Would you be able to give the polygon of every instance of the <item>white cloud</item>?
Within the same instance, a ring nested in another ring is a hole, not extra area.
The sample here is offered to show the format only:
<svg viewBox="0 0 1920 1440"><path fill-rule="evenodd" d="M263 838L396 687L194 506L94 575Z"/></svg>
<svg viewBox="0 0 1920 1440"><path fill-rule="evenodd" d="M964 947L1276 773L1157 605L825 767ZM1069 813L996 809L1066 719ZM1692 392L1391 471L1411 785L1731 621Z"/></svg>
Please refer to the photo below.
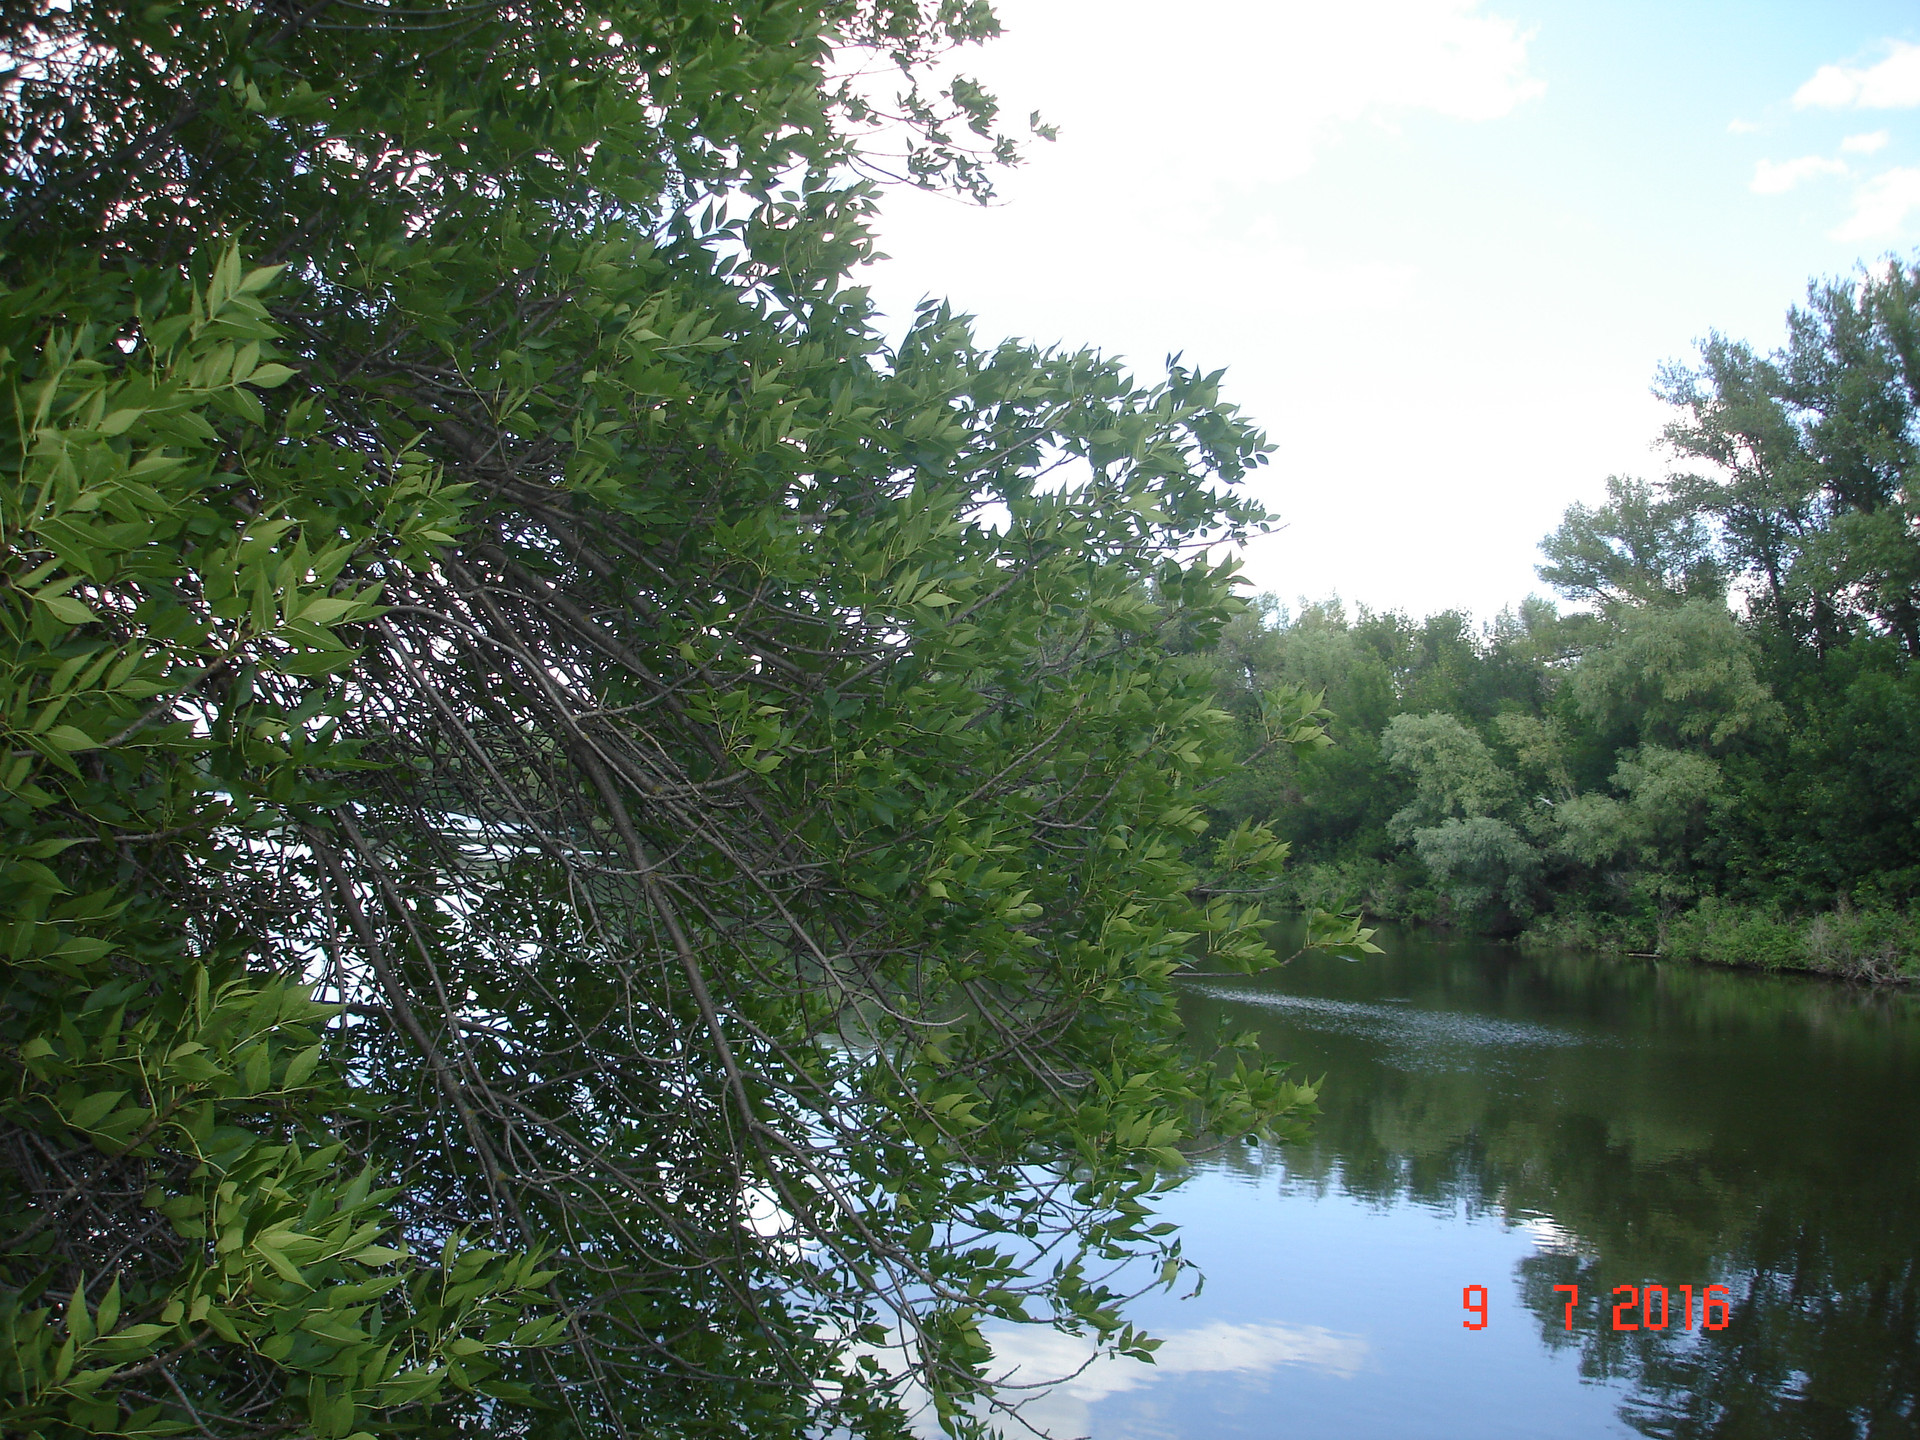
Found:
<svg viewBox="0 0 1920 1440"><path fill-rule="evenodd" d="M1817 156L1806 156L1791 160L1778 162L1763 159L1757 163L1749 188L1756 194L1782 194L1807 180L1824 175L1846 175L1849 169L1843 161Z"/></svg>
<svg viewBox="0 0 1920 1440"><path fill-rule="evenodd" d="M1908 216L1920 206L1920 168L1896 167L1873 177L1858 188L1854 197L1854 213L1831 234L1835 240L1854 242L1895 238L1903 231Z"/></svg>
<svg viewBox="0 0 1920 1440"><path fill-rule="evenodd" d="M1119 326L1065 320L1070 306L1125 295L1133 317L1199 356L1210 332L1193 318L1201 293L1226 327L1231 312L1248 328L1277 320L1296 326L1402 306L1418 283L1418 247L1386 247L1380 256L1304 247L1287 237L1293 222L1250 222L1249 189L1304 176L1339 135L1372 125L1495 121L1544 91L1528 64L1529 32L1470 0L1191 0L1171 26L1161 0L1000 0L1001 40L957 56L958 67L998 96L1010 116L1037 109L1061 130L1058 143L1031 145L1024 165L996 178L1007 205L984 210L904 191L888 196L881 248L911 258L912 274L973 277L962 302L980 307L984 327L1048 342L1102 337L1113 348ZM876 292L891 315L906 317L921 291L894 287L906 266L877 275ZM1151 370L1166 351L1144 345L1124 347L1132 362ZM1226 272L1254 281L1228 290L1211 279ZM1171 269L1189 272L1177 286L1159 280Z"/></svg>
<svg viewBox="0 0 1920 1440"><path fill-rule="evenodd" d="M1857 154L1872 154L1885 147L1891 140L1890 132L1885 129L1848 136L1842 139L1840 146L1841 152Z"/></svg>
<svg viewBox="0 0 1920 1440"><path fill-rule="evenodd" d="M1484 8L1480 0L1226 0L1189 0L1171 26L1162 0L1004 0L996 6L1005 34L990 47L957 56L958 68L981 79L1013 115L1036 107L1062 130L1056 152L1091 159L1122 156L1136 182L1143 157L1175 162L1184 176L1227 173L1242 181L1286 179L1306 172L1325 143L1347 125L1369 121L1388 123L1422 113L1471 122L1498 119L1545 92L1544 82L1530 72L1527 53L1533 32Z"/></svg>
<svg viewBox="0 0 1920 1440"><path fill-rule="evenodd" d="M1454 118L1477 121L1497 119L1546 91L1544 81L1527 73L1527 47L1533 35L1510 20L1480 12L1479 0L1375 0L1349 6L1300 6L1299 13L1313 16L1317 25L1326 25L1329 10L1342 12L1332 25L1345 30L1352 67L1342 79L1347 89L1339 104L1329 107L1336 116L1360 108L1426 110Z"/></svg>
<svg viewBox="0 0 1920 1440"><path fill-rule="evenodd" d="M872 270L874 297L896 319L930 293L979 315L981 336L1099 344L1150 378L1169 350L1227 372L1227 393L1283 447L1248 488L1289 523L1247 550L1258 588L1320 596L1332 591L1421 613L1455 604L1491 612L1534 587L1534 547L1572 499L1591 500L1600 475L1644 468L1649 440L1669 418L1645 388L1652 366L1715 324L1743 333L1776 321L1784 298L1753 306L1723 260L1728 243L1767 257L1778 235L1703 224L1663 235L1664 219L1696 198L1556 173L1513 161L1509 143L1522 129L1562 146L1626 144L1583 107L1558 104L1562 65L1577 75L1589 57L1546 54L1550 20L1516 0L1187 0L1174 24L1161 0L995 0L1005 36L956 58L1019 118L1037 107L1062 133L1000 179L1007 204L983 209L899 189L884 199L880 248L897 258ZM1570 301L1555 255L1579 254L1597 281ZM1354 376L1403 375L1390 406ZM1766 294L1791 298L1805 274L1796 258ZM1596 343L1565 345L1570 304ZM1799 153L1757 144L1735 164ZM1846 182L1823 226L1845 217ZM1515 364L1514 355L1553 355L1553 364ZM1448 180L1425 186L1410 163Z"/></svg>
<svg viewBox="0 0 1920 1440"><path fill-rule="evenodd" d="M1756 122L1736 118L1729 121L1726 128L1729 133L1740 135L1757 133L1762 127Z"/></svg>
<svg viewBox="0 0 1920 1440"><path fill-rule="evenodd" d="M1824 65L1794 93L1793 102L1796 107L1892 109L1920 106L1920 45L1890 40L1886 58L1866 68L1837 65Z"/></svg>

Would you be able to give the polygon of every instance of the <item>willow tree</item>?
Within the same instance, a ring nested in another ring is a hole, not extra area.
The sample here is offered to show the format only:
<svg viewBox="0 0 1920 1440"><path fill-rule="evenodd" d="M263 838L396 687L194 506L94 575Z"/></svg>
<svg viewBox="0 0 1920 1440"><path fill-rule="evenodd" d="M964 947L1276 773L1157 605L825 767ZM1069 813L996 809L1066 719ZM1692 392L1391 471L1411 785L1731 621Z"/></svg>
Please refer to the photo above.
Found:
<svg viewBox="0 0 1920 1440"><path fill-rule="evenodd" d="M931 306L889 347L858 287L875 168L976 193L1011 146L976 86L922 82L926 61L995 28L985 7L884 0L122 5L6 12L0 92L0 380L11 402L0 464L5 989L0 1018L0 1429L16 1434L708 1434L899 1433L917 1402L960 1432L977 1423L989 1318L1056 1323L1138 1351L1120 1291L1181 1265L1149 1202L1196 1145L1289 1131L1313 1097L1252 1056L1196 1064L1180 1041L1169 979L1185 964L1251 969L1270 962L1247 900L1282 857L1257 826L1195 849L1222 720L1187 653L1235 612L1228 570L1205 555L1263 518L1232 490L1265 450L1205 376L1177 368L1144 386L1098 355L976 345L963 319ZM1275 711L1274 741L1309 742L1311 721Z"/></svg>

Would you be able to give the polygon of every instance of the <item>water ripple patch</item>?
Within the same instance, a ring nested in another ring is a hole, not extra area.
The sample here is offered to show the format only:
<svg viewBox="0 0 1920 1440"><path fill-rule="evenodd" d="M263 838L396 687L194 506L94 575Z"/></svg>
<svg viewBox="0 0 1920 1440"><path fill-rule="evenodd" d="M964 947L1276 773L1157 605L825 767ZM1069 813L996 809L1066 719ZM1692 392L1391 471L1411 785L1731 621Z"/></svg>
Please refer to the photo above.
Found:
<svg viewBox="0 0 1920 1440"><path fill-rule="evenodd" d="M1195 986L1210 997L1280 1011L1304 1029L1357 1036L1375 1041L1395 1052L1388 1060L1401 1068L1455 1068L1444 1059L1445 1052L1560 1048L1618 1043L1605 1038L1545 1024L1460 1012L1410 1008L1405 1000L1373 1003L1234 989L1222 986Z"/></svg>

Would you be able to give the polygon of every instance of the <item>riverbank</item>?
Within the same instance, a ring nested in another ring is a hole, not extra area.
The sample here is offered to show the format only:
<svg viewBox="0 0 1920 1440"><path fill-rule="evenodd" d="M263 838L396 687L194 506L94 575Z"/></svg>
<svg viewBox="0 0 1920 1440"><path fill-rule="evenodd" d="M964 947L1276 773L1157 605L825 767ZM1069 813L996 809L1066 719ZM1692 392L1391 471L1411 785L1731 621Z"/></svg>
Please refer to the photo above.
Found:
<svg viewBox="0 0 1920 1440"><path fill-rule="evenodd" d="M1911 910L1843 905L1814 915L1795 915L1706 897L1691 908L1656 917L1627 917L1573 913L1538 918L1517 937L1526 948L1571 948L1656 955L1661 958L1776 971L1800 971L1877 984L1910 984L1920 979L1920 917Z"/></svg>
<svg viewBox="0 0 1920 1440"><path fill-rule="evenodd" d="M1904 984L1920 983L1920 909L1842 902L1823 912L1795 913L1776 907L1744 905L1709 895L1688 907L1624 914L1571 908L1510 924L1499 936L1534 950L1578 949L1782 972L1823 974L1861 983ZM1286 910L1362 911L1369 921L1429 926L1471 937L1494 934L1479 914L1461 914L1409 858L1398 862L1374 859L1305 865L1293 875L1280 904Z"/></svg>

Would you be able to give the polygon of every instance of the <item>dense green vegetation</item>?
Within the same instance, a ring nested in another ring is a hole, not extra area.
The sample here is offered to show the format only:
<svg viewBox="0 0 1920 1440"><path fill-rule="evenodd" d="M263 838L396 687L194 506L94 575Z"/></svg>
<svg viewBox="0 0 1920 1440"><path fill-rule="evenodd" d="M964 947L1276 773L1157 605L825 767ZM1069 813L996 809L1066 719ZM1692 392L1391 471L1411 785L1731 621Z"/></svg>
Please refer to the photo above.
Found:
<svg viewBox="0 0 1920 1440"><path fill-rule="evenodd" d="M889 348L852 273L868 252L869 164L978 194L1011 145L978 87L921 88L923 61L995 30L985 5L878 0L146 5L77 0L0 20L0 937L0 1430L9 1435L699 1435L901 1434L916 1396L969 1432L989 1316L1056 1324L1138 1351L1107 1278L1131 1256L1181 1270L1151 1198L1194 1146L1292 1131L1314 1096L1253 1055L1198 1066L1181 1043L1169 976L1191 962L1244 970L1270 963L1257 900L1283 850L1257 823L1220 832L1190 861L1231 731L1184 652L1237 615L1229 568L1190 558L1263 522L1234 488L1266 449L1205 376L1177 368L1141 384L1095 354L977 347L963 321L933 305ZM1293 714L1279 747L1310 746L1316 722Z"/></svg>
<svg viewBox="0 0 1920 1440"><path fill-rule="evenodd" d="M1657 387L1676 412L1666 434L1676 467L1662 482L1610 479L1605 504L1573 507L1544 543L1540 574L1578 609L1532 598L1480 630L1454 612L1418 620L1327 603L1237 618L1210 662L1222 703L1240 717L1245 765L1215 796L1224 819L1267 821L1296 848L1295 898L1331 908L1360 904L1373 914L1713 960L1892 978L1920 959L1920 499L1913 490L1920 436L1920 267L1895 264L1854 280L1816 284L1790 316L1787 345L1767 356L1717 335L1702 346L1697 367L1664 370ZM1267 748L1262 707L1323 692L1337 745L1301 754Z"/></svg>
<svg viewBox="0 0 1920 1440"><path fill-rule="evenodd" d="M1554 582L1596 605L1590 617L1530 606L1482 638L1460 620L1251 612L1207 551L1265 523L1237 489L1268 448L1207 375L1175 366L1143 383L1095 353L978 346L963 319L933 304L890 346L859 285L878 168L980 196L1015 148L978 86L926 81L932 59L995 32L986 5L905 0L130 4L80 0L0 16L0 1091L0 1432L10 1435L902 1436L917 1404L963 1435L983 1424L984 1320L1050 1322L1139 1354L1112 1277L1183 1266L1152 1199L1196 1148L1297 1133L1316 1096L1236 1041L1201 1064L1172 999L1176 972L1269 966L1261 909L1294 842L1297 899L1704 948L1748 925L1783 954L1876 973L1903 952L1912 863L1914 597L1907 273L1822 292L1781 358L1710 346L1702 373L1671 377L1681 450L1722 467L1572 514L1550 548ZM1313 943L1355 954L1365 932L1318 914Z"/></svg>

